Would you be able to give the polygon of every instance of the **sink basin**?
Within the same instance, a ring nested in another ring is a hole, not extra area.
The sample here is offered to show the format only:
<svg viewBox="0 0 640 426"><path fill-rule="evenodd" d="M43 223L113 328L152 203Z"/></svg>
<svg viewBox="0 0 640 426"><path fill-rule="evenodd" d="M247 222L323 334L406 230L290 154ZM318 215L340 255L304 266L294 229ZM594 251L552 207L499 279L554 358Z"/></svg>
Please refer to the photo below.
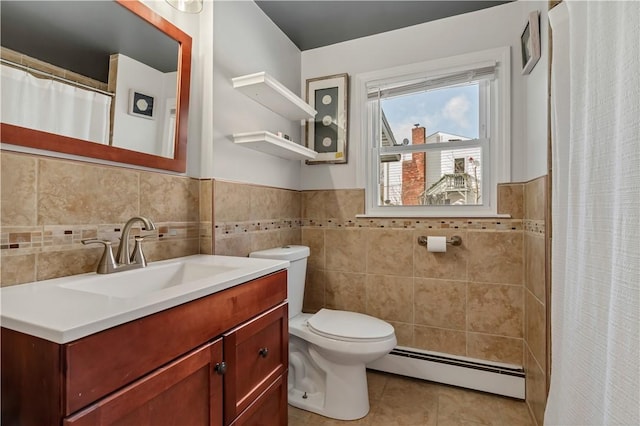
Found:
<svg viewBox="0 0 640 426"><path fill-rule="evenodd" d="M147 267L108 274L90 273L0 288L0 321L3 327L58 343L67 343L127 322L198 299L263 276L289 268L289 261L213 255L193 255L185 257L152 262Z"/></svg>
<svg viewBox="0 0 640 426"><path fill-rule="evenodd" d="M234 270L239 268L222 265L214 265L191 262L186 262L159 266L154 268L147 268L103 275L96 275L86 279L66 284L61 284L60 287L73 290L119 298L132 298L146 295L177 286L181 286L216 275Z"/></svg>

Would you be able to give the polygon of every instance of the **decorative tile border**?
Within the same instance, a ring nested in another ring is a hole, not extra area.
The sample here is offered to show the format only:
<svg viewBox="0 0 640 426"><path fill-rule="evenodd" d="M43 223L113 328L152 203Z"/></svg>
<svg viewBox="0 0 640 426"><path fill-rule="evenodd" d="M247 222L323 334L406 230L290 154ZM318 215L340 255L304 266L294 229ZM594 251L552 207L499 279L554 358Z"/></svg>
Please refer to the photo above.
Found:
<svg viewBox="0 0 640 426"><path fill-rule="evenodd" d="M279 220L259 220L239 222L222 222L216 223L214 227L215 231L215 237L218 238L234 234L249 233L272 230L291 229L299 229L302 225L302 219L281 219Z"/></svg>
<svg viewBox="0 0 640 426"><path fill-rule="evenodd" d="M102 225L68 225L21 227L3 227L0 232L0 252L4 255L18 255L83 248L80 240L94 238L118 242L122 229L123 224L106 224ZM165 222L156 224L157 229L153 231L144 231L139 227L132 228L131 236L143 235L150 241L182 240L199 237L201 230L198 222ZM85 246L89 248L93 246Z"/></svg>
<svg viewBox="0 0 640 426"><path fill-rule="evenodd" d="M544 236L546 229L546 220L535 220L525 219L524 222L524 228L525 232Z"/></svg>
<svg viewBox="0 0 640 426"><path fill-rule="evenodd" d="M327 220L305 219L302 220L302 226L307 227L346 228L380 228L403 229L456 229L498 231L523 231L523 221L519 219L406 219L398 218L394 219L364 218L357 218L354 220L350 220L326 219Z"/></svg>

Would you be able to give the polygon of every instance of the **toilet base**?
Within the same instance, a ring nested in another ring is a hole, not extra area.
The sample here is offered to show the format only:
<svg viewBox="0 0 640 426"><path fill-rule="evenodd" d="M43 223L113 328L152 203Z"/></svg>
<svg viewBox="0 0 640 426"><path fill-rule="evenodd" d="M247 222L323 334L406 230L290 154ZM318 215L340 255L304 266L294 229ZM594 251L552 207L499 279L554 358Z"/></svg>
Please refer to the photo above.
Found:
<svg viewBox="0 0 640 426"><path fill-rule="evenodd" d="M331 366L332 370L326 375L326 391L318 391L314 393L304 392L290 384L288 392L288 403L295 407L327 417L339 420L357 420L367 415L370 408L369 403L365 364L359 365L340 366L335 364Z"/></svg>

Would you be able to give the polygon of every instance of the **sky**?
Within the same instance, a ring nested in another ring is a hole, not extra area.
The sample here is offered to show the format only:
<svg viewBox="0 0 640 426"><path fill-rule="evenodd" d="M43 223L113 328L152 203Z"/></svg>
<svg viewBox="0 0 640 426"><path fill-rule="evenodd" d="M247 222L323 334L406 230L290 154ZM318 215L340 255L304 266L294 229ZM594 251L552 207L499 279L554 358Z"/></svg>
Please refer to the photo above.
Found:
<svg viewBox="0 0 640 426"><path fill-rule="evenodd" d="M393 132L397 143L401 143L404 138L411 140L411 129L418 123L426 128L427 136L435 132L440 131L470 138L478 138L479 134L478 97L478 84L468 85L438 89L425 92L389 98L382 100L382 107Z"/></svg>

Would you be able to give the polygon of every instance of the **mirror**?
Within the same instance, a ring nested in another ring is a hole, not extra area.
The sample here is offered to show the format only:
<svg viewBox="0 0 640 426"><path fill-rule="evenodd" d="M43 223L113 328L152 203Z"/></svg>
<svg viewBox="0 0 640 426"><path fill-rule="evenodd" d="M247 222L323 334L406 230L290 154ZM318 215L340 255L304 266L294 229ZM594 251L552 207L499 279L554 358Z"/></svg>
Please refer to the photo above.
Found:
<svg viewBox="0 0 640 426"><path fill-rule="evenodd" d="M3 92L0 141L4 143L178 172L185 172L192 41L188 35L137 0L91 1L4 1L0 2ZM31 82L27 93L23 87L13 90L6 78ZM62 105L72 105L74 109L70 112ZM34 99L25 106L24 98Z"/></svg>

